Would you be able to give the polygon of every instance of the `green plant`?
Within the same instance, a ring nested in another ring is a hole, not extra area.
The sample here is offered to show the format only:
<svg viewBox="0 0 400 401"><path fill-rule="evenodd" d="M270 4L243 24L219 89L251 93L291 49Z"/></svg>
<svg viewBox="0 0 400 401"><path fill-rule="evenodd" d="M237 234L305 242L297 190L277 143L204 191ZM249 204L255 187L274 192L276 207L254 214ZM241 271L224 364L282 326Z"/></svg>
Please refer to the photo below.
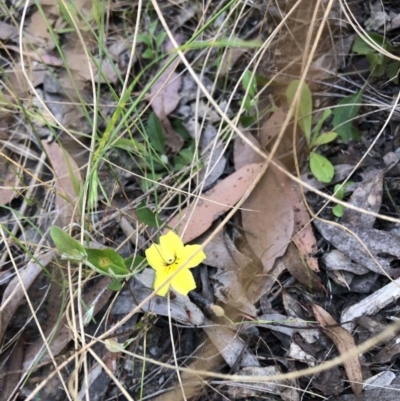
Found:
<svg viewBox="0 0 400 401"><path fill-rule="evenodd" d="M381 77L385 75L396 84L400 83L398 75L400 67L400 62L397 60L393 60L386 56L375 48L374 44L379 47L388 52L393 52L394 48L388 39L378 33L370 32L365 37L357 36L353 44L352 50L356 55L365 55L369 63L370 72L372 77Z"/></svg>
<svg viewBox="0 0 400 401"><path fill-rule="evenodd" d="M139 272L141 266L144 258L138 255L124 259L117 252L110 248L100 249L85 247L79 242L71 237L70 235L57 226L52 226L50 230L50 234L60 254L62 259L78 263L82 263L91 269L103 275L114 278L108 288L115 291L121 290L121 280L129 278Z"/></svg>
<svg viewBox="0 0 400 401"><path fill-rule="evenodd" d="M149 59L151 60L155 59L160 52L163 43L167 35L166 32L162 31L156 35L155 34L157 28L158 22L156 19L155 21L151 22L148 29L148 32L144 33L138 33L137 38L138 42L146 45L146 49L141 53L141 57L145 59Z"/></svg>
<svg viewBox="0 0 400 401"><path fill-rule="evenodd" d="M336 184L334 188L334 196L339 200L343 200L346 194L346 190L348 186L349 186L354 183L351 181L349 181L344 184ZM344 206L340 204L336 204L332 209L332 213L337 217L342 217L344 213Z"/></svg>
<svg viewBox="0 0 400 401"><path fill-rule="evenodd" d="M312 112L313 105L311 92L307 84L303 83L295 107L297 122L305 137L308 150L310 153L309 161L310 169L314 176L321 182L328 183L333 179L334 173L334 167L328 159L317 152L318 147L329 143L335 140L338 136L336 132L321 132L322 126L326 120L332 113L330 109L326 109L312 131ZM286 91L286 96L288 100L289 104L293 104L295 97L300 85L300 81L296 80L290 83Z"/></svg>

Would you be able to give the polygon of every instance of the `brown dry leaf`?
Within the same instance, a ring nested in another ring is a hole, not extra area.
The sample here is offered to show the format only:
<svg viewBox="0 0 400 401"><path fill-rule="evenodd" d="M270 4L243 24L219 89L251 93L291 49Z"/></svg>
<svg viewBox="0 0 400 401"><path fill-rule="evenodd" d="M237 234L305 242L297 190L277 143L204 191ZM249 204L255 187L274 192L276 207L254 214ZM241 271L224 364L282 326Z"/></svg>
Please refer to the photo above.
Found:
<svg viewBox="0 0 400 401"><path fill-rule="evenodd" d="M178 57L168 66L151 88L150 93L150 99L152 108L163 126L166 138L166 142L174 154L177 153L182 148L184 141L182 137L177 133L173 129L166 117L175 110L181 98L179 92L182 85L182 76L175 71L180 62L180 58ZM172 44L169 40L165 46L165 50L168 51L173 50ZM182 39L181 35L177 35L176 40L180 46ZM166 63L167 63L175 56L173 55L167 58Z"/></svg>
<svg viewBox="0 0 400 401"><path fill-rule="evenodd" d="M278 136L282 129L283 124L287 116L287 108L284 106L282 106L272 114L264 123L260 128L259 137L262 148L266 148L273 139Z"/></svg>
<svg viewBox="0 0 400 401"><path fill-rule="evenodd" d="M293 231L294 223L294 215L292 206L286 194L285 186L290 185L286 177L275 168L271 166L243 205L242 215L242 221L248 242L257 257L259 257L264 267L264 273L270 272L274 264L276 259L284 254L290 242Z"/></svg>
<svg viewBox="0 0 400 401"><path fill-rule="evenodd" d="M234 307L251 316L256 316L257 312L254 304L259 298L259 290L252 298L253 292L251 286L245 284L254 282L254 275L262 272L262 267L261 263L256 263L252 258L241 253L236 247L232 240L221 229L209 244L205 246L204 251L207 256L204 263L217 269L215 273L210 276L213 280L214 293L216 297L227 305ZM200 243L204 241L213 230L213 226L207 233L198 239Z"/></svg>
<svg viewBox="0 0 400 401"><path fill-rule="evenodd" d="M342 356L346 356L349 351L353 350L356 346L354 339L348 331L338 325L331 315L318 305L313 304L313 312L316 319L321 326L324 327L324 332L333 342ZM355 395L359 395L362 391L363 384L363 380L360 360L357 354L343 362L351 387Z"/></svg>
<svg viewBox="0 0 400 401"><path fill-rule="evenodd" d="M312 256L317 250L317 244L310 221L310 216L304 204L299 188L293 184L286 187L286 193L292 205L294 213L294 220L293 241L297 248L303 260L305 260L310 269L315 272L319 272L318 260Z"/></svg>
<svg viewBox="0 0 400 401"><path fill-rule="evenodd" d="M48 144L43 141L43 146L52 164L55 181L56 197L55 203L57 210L60 210L60 225L63 226L70 224L74 218L78 218L78 209L75 208L78 201L78 197L75 191L76 185L81 186L82 180L79 170L79 168L73 158L55 142Z"/></svg>
<svg viewBox="0 0 400 401"><path fill-rule="evenodd" d="M282 259L282 263L286 266L286 268L302 285L308 289L314 290L316 291L321 289L322 284L320 279L306 264L302 262L301 257L298 251L294 245L290 244L287 249L286 253Z"/></svg>
<svg viewBox="0 0 400 401"><path fill-rule="evenodd" d="M86 56L85 52L80 52L73 50L64 50L64 53L67 64L72 71L76 79L76 80L89 81L91 80L91 75L89 65L89 61ZM118 81L118 76L116 72L118 68L117 64L111 65L110 61L106 59L100 60L96 58L94 63L91 59L90 63L94 76L94 81L102 83L109 82L115 85ZM98 70L96 65L100 65L101 69L101 74Z"/></svg>
<svg viewBox="0 0 400 401"><path fill-rule="evenodd" d="M311 69L310 73L313 80L322 80L335 75L347 56L350 50L354 40L354 34L345 38L341 38L328 52L320 57L311 65Z"/></svg>
<svg viewBox="0 0 400 401"><path fill-rule="evenodd" d="M190 206L182 210L180 214L172 219L168 224L171 228L176 229L176 233L181 236L184 243L189 242L203 233L211 226L212 222L236 204L246 193L249 187L262 169L262 164L251 164L243 167L220 182L210 190L204 193L196 205Z"/></svg>
<svg viewBox="0 0 400 401"><path fill-rule="evenodd" d="M271 165L249 197L243 205L242 216L242 221L248 242L255 254L262 261L264 268L264 273L269 273L272 269L276 258L283 256L290 241L292 235L294 224L294 217L293 208L290 201L287 196L287 186L290 186L290 182L286 176ZM260 156L246 145L240 137L235 140L234 153L235 167L237 168L254 160L260 160ZM257 144L254 138L248 133L243 133L253 144Z"/></svg>

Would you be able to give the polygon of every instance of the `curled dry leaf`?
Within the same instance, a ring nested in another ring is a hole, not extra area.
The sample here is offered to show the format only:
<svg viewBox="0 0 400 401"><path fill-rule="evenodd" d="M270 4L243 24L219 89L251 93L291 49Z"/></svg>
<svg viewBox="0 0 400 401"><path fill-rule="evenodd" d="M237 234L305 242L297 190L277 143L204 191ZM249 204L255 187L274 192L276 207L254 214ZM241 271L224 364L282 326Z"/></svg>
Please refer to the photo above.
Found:
<svg viewBox="0 0 400 401"><path fill-rule="evenodd" d="M354 350L356 346L354 339L348 331L342 327L338 326L337 322L333 318L329 313L319 306L314 304L313 309L314 315L319 324L323 327L325 333L333 342L342 356L346 357L346 359L343 363L352 389L355 395L359 395L361 393L363 380L360 360L358 354L347 358L347 353Z"/></svg>
<svg viewBox="0 0 400 401"><path fill-rule="evenodd" d="M55 203L56 207L60 212L60 226L68 225L74 218L74 216L78 216L78 209L76 209L78 198L76 189L81 185L82 181L79 170L79 168L73 158L55 142L48 144L43 141L43 147L44 147L53 167L53 169L55 180L56 198Z"/></svg>
<svg viewBox="0 0 400 401"><path fill-rule="evenodd" d="M243 167L220 182L210 190L204 193L199 201L193 205L183 209L182 212L167 223L171 228L175 229L177 234L180 235L184 243L190 242L206 231L216 219L231 208L244 196L248 195L247 193L250 186L262 169L262 164L252 164Z"/></svg>

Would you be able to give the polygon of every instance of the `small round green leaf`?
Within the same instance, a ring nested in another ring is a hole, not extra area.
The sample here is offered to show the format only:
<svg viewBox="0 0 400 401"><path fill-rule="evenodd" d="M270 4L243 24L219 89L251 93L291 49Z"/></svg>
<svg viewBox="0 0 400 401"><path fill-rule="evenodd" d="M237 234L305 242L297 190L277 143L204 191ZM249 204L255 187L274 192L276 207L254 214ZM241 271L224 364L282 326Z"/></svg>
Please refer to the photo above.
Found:
<svg viewBox="0 0 400 401"><path fill-rule="evenodd" d="M311 171L316 178L321 182L327 183L331 182L334 176L334 167L328 159L321 155L312 151L310 154L310 167Z"/></svg>

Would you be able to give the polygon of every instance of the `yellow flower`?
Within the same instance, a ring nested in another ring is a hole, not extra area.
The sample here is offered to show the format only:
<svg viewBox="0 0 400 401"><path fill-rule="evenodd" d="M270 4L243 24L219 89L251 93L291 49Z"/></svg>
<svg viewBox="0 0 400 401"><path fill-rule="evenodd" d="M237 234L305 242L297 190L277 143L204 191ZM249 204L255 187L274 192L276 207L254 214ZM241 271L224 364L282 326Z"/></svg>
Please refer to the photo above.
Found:
<svg viewBox="0 0 400 401"><path fill-rule="evenodd" d="M178 293L185 295L190 291L197 288L192 274L189 269L195 267L201 263L206 257L205 253L201 250L195 255L194 254L199 250L200 245L184 245L180 237L170 230L167 234L160 237L160 244L152 244L145 252L147 260L150 265L155 271L154 289L158 288L167 280L183 265L182 269L172 278L170 282L161 287L157 294L163 296L168 292L170 286Z"/></svg>

